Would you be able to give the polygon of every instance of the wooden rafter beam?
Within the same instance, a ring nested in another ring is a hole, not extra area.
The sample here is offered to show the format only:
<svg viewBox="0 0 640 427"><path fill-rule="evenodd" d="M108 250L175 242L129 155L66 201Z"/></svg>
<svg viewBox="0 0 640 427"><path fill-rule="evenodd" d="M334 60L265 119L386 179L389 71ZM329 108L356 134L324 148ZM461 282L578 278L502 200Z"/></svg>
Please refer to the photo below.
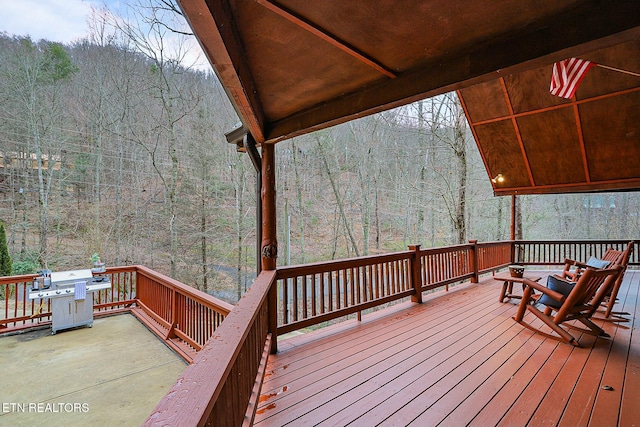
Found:
<svg viewBox="0 0 640 427"><path fill-rule="evenodd" d="M265 141L264 128L265 118L246 59L228 0L207 1L203 0L178 0L179 4L201 44L204 52L222 83L228 96L234 105L243 122L258 144Z"/></svg>
<svg viewBox="0 0 640 427"><path fill-rule="evenodd" d="M637 14L640 10L640 3L624 1L619 3L605 4L591 2L576 10L569 11L538 27L533 27L521 33L498 39L494 39L472 51L459 52L447 58L439 58L436 63L424 64L422 68L399 74L397 78L368 86L362 90L320 103L316 106L268 124L265 140L275 142L348 121L352 119L398 107L418 100L492 80L502 76L538 67L620 43L640 36L640 28Z"/></svg>
<svg viewBox="0 0 640 427"><path fill-rule="evenodd" d="M361 62L365 64L386 76L391 78L395 78L396 74L388 69L378 62L339 39L325 30L310 22L270 0L256 0L257 3L277 14L294 24L302 28L334 46Z"/></svg>

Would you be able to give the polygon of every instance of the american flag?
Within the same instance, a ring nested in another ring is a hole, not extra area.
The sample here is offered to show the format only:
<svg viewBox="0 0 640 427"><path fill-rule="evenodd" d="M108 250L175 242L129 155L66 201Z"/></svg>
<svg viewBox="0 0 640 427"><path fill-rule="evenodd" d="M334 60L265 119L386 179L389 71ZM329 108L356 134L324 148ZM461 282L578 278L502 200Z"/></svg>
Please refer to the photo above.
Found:
<svg viewBox="0 0 640 427"><path fill-rule="evenodd" d="M550 90L551 94L568 99L572 98L580 83L589 69L597 64L589 61L576 58L570 58L554 64L553 69Z"/></svg>

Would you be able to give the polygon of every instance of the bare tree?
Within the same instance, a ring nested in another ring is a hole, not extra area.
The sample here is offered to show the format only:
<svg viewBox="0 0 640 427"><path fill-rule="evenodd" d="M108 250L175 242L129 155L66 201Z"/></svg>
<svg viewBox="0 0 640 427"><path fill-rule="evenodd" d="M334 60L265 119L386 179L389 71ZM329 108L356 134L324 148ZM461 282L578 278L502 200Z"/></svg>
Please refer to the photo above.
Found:
<svg viewBox="0 0 640 427"><path fill-rule="evenodd" d="M18 50L8 57L2 68L2 73L13 101L11 108L5 110L6 115L17 122L23 144L16 155L22 158L27 173L35 172L35 188L38 204L37 209L39 222L38 231L39 239L38 260L41 266L46 267L49 259L48 244L50 209L49 203L54 185L62 170L62 144L66 136L63 131L65 127L62 98L62 92L65 83L77 70L62 45L48 42L33 43L29 38L18 39ZM30 182L25 180L22 194L26 195L30 190Z"/></svg>
<svg viewBox="0 0 640 427"><path fill-rule="evenodd" d="M151 159L153 167L163 186L165 203L167 210L167 223L170 246L170 275L176 276L178 257L178 231L176 223L178 214L177 195L180 161L178 154L178 124L195 109L199 102L199 95L190 84L183 85L179 77L189 68L182 65L186 56L184 34L177 34L171 29L178 26L174 11L166 9L166 3L159 5L151 1L139 3L130 9L136 19L115 19L112 24L125 34L133 47L147 57L151 66L147 81L149 94L158 101L157 110L148 111L155 116L146 129L131 133L131 139L146 150ZM163 164L163 152L168 158L168 168ZM175 26L166 24L170 22L176 22ZM140 102L139 106L146 105Z"/></svg>

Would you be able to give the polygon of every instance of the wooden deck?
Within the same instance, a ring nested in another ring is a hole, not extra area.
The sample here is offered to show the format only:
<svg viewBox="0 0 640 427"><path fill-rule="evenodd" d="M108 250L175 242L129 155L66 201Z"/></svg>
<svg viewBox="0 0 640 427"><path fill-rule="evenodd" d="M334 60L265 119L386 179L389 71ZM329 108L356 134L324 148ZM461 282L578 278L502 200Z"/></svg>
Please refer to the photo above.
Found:
<svg viewBox="0 0 640 427"><path fill-rule="evenodd" d="M631 426L640 424L640 333L638 329L640 270L628 270L615 309L631 312L632 322L620 324L605 323L604 329L611 335L611 339L579 335L580 348L560 343L530 331L513 320L519 300L503 303L498 302L501 284L488 276L476 285L460 285L450 291L428 295L423 304L404 303L364 316L361 322L353 320L279 342L279 353L270 357L255 422L257 426L310 425L337 426L406 426L460 426L464 425L543 426Z"/></svg>

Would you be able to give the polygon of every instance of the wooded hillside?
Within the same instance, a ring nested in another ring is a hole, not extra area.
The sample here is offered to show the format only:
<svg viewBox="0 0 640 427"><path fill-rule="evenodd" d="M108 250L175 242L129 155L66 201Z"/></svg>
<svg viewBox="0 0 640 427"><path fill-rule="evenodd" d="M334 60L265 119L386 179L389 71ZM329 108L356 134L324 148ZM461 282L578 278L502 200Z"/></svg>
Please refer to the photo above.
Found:
<svg viewBox="0 0 640 427"><path fill-rule="evenodd" d="M108 38L97 21L94 37L69 46L0 35L0 219L4 222L15 273L32 272L44 265L53 270L88 268L90 255L97 251L108 266L142 264L233 302L249 286L255 271L255 173L249 158L226 142L224 135L239 121L214 74L191 69L147 44L141 36L121 28ZM492 188L454 93L279 143L276 149L278 196L279 266L399 250L414 242L428 248L471 240L489 241L509 238L510 199L493 197ZM640 235L640 196L636 193L520 196L522 239L632 238Z"/></svg>

